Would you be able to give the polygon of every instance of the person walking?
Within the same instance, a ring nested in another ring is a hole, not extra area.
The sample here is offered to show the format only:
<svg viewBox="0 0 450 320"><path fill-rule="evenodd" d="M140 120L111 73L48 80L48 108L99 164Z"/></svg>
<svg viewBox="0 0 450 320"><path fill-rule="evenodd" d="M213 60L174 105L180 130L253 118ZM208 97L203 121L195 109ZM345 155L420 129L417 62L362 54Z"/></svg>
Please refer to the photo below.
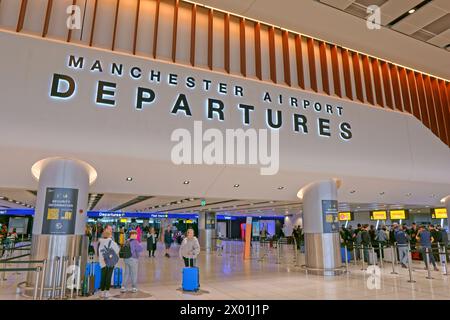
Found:
<svg viewBox="0 0 450 320"><path fill-rule="evenodd" d="M111 283L111 279L115 266L119 260L119 253L120 249L116 242L112 238L112 233L110 229L105 229L102 234L102 237L99 241L98 248L98 253L99 261L101 268L100 298L101 299L109 299L109 292Z"/></svg>
<svg viewBox="0 0 450 320"><path fill-rule="evenodd" d="M131 255L129 258L124 259L125 264L124 277L123 283L121 289L122 293L126 292L127 283L131 280L132 288L131 292L135 293L138 291L137 287L138 265L139 256L143 249L141 243L137 240L138 234L136 230L132 230L130 233L130 237L125 244L125 246L129 246Z"/></svg>
<svg viewBox="0 0 450 320"><path fill-rule="evenodd" d="M409 244L410 238L408 234L405 231L403 226L397 226L394 232L395 239L397 243L397 246L399 254L399 260L403 268L407 268L407 264L409 263L408 254Z"/></svg>
<svg viewBox="0 0 450 320"><path fill-rule="evenodd" d="M173 241L173 238L170 225L168 225L167 228L164 233L165 252L165 254L166 258L170 258L169 252L170 250L171 245Z"/></svg>
<svg viewBox="0 0 450 320"><path fill-rule="evenodd" d="M429 226L429 230L433 238L432 245L432 251L435 261L439 261L439 244L442 240L442 235L440 231L431 224Z"/></svg>
<svg viewBox="0 0 450 320"><path fill-rule="evenodd" d="M376 251L378 259L383 259L384 255L383 253L384 247L386 247L388 240L388 236L386 232L386 227L383 225L382 227L378 229L375 237L376 243L375 248L376 246ZM381 251L380 249L381 247Z"/></svg>
<svg viewBox="0 0 450 320"><path fill-rule="evenodd" d="M421 225L419 229L419 231L416 237L420 245L420 250L422 254L424 262L425 262L425 270L429 269L428 268L427 253L428 250L428 256L433 266L435 271L439 271L439 269L437 268L435 260L433 255L431 251L432 247L432 243L434 240L429 231L422 225Z"/></svg>
<svg viewBox="0 0 450 320"><path fill-rule="evenodd" d="M157 246L157 233L156 235L155 230L152 226L152 228L150 228L150 231L147 237L147 249L149 253L149 257L155 257L155 253Z"/></svg>
<svg viewBox="0 0 450 320"><path fill-rule="evenodd" d="M369 226L367 224L362 227L361 236L361 244L363 248L363 257L367 264L373 264L373 261L369 261L372 259L369 259L369 248L371 244L371 241L370 236L368 230Z"/></svg>

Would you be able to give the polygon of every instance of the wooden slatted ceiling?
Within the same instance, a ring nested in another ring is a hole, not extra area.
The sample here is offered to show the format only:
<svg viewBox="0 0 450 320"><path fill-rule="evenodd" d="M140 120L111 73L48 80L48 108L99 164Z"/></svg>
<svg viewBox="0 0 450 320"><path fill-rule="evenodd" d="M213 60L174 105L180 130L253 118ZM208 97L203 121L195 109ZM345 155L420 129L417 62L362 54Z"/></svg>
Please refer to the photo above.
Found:
<svg viewBox="0 0 450 320"><path fill-rule="evenodd" d="M47 5L45 17L43 29L42 33L42 37L46 37L47 36L50 20L53 3L53 0L48 0Z"/></svg>
<svg viewBox="0 0 450 320"><path fill-rule="evenodd" d="M68 34L67 37L66 42L70 42L72 34L72 29L69 28L68 30ZM73 0L72 4L74 7L77 3L77 0Z"/></svg>
<svg viewBox="0 0 450 320"><path fill-rule="evenodd" d="M308 59L309 64L310 84L312 90L316 92L318 91L317 82L316 70L315 61L314 39L310 38L307 38Z"/></svg>
<svg viewBox="0 0 450 320"><path fill-rule="evenodd" d="M439 137L439 131L438 124L436 116L435 106L434 104L431 86L431 82L430 77L427 75L423 77L424 79L425 89L425 93L427 101L428 111L430 118L430 123L431 127L430 128L435 135Z"/></svg>
<svg viewBox="0 0 450 320"><path fill-rule="evenodd" d="M241 74L245 77L247 76L246 67L246 52L245 33L245 20L244 18L240 18L239 24L240 30L239 35L240 33L240 70Z"/></svg>
<svg viewBox="0 0 450 320"><path fill-rule="evenodd" d="M256 77L260 80L262 80L262 76L261 53L261 26L259 22L255 22L254 27L254 31L255 37L254 35L255 43L255 69Z"/></svg>
<svg viewBox="0 0 450 320"><path fill-rule="evenodd" d="M328 72L328 65L326 53L326 45L323 41L319 42L319 52L321 69L322 85L323 91L329 95L330 93L329 85Z"/></svg>
<svg viewBox="0 0 450 320"><path fill-rule="evenodd" d="M303 60L302 49L301 40L301 36L296 34L295 39L295 44L296 60L296 64L297 74L298 84L300 88L305 89L304 75Z"/></svg>
<svg viewBox="0 0 450 320"><path fill-rule="evenodd" d="M113 33L113 37L111 49L112 50L114 51L115 49L115 45L117 29L118 17L119 12L120 0L116 0L116 6L114 22Z"/></svg>
<svg viewBox="0 0 450 320"><path fill-rule="evenodd" d="M400 79L400 83L404 108L404 111L411 114L412 112L411 107L411 103L409 93L409 89L406 71L405 69L400 67L399 69L398 67Z"/></svg>
<svg viewBox="0 0 450 320"><path fill-rule="evenodd" d="M421 111L422 121L426 127L430 128L430 117L428 111L427 103L426 99L425 88L422 74L415 72L416 81L418 92L419 102L421 107Z"/></svg>
<svg viewBox="0 0 450 320"><path fill-rule="evenodd" d="M409 70L408 73L408 79L410 95L411 95L412 107L413 115L422 122L422 116L421 114L419 101L417 89L416 80L414 74L414 72Z"/></svg>
<svg viewBox="0 0 450 320"><path fill-rule="evenodd" d="M359 54L355 52L352 52L351 55L352 55L353 67L355 84L356 94L358 100L362 102L364 102L363 90L362 85L361 72L360 67Z"/></svg>
<svg viewBox="0 0 450 320"><path fill-rule="evenodd" d="M157 46L157 39L159 22L160 8L160 0L156 0L155 18L154 23L154 28L153 43L153 47L152 54L154 59L156 58Z"/></svg>
<svg viewBox="0 0 450 320"><path fill-rule="evenodd" d="M23 28L26 12L28 1L29 0L22 0L21 3L18 19L17 25L16 28L16 32L20 32Z"/></svg>
<svg viewBox="0 0 450 320"><path fill-rule="evenodd" d="M230 73L230 23L230 16L227 12L227 14L225 14L224 23L224 63L225 69L227 73Z"/></svg>
<svg viewBox="0 0 450 320"><path fill-rule="evenodd" d="M192 8L191 17L191 30L190 49L190 62L191 66L195 66L195 56L196 36L196 23L197 9L197 5L193 4Z"/></svg>
<svg viewBox="0 0 450 320"><path fill-rule="evenodd" d="M135 18L134 34L133 41L133 52L134 56L136 54L137 38L138 34L139 16L141 1L142 0L137 0L137 4Z"/></svg>
<svg viewBox="0 0 450 320"><path fill-rule="evenodd" d="M341 53L343 64L343 71L345 84L346 96L348 99L353 100L353 97L351 80L350 59L348 50L343 48L341 49Z"/></svg>
<svg viewBox="0 0 450 320"><path fill-rule="evenodd" d="M282 33L283 54L284 77L284 79L285 83L289 86L291 86L290 64L289 49L289 33L285 30L283 30Z"/></svg>
<svg viewBox="0 0 450 320"><path fill-rule="evenodd" d="M275 83L277 83L276 70L275 46L275 30L273 26L272 26L270 27L269 28L269 50L270 70L270 79Z"/></svg>
<svg viewBox="0 0 450 320"><path fill-rule="evenodd" d="M390 73L392 86L393 90L394 100L395 104L394 105L394 109L398 110L403 111L403 106L401 96L399 81L399 78L397 66L393 65L394 64L389 64L390 66Z"/></svg>
<svg viewBox="0 0 450 320"><path fill-rule="evenodd" d="M338 53L338 49L336 45L332 45L330 51L331 49L331 56L332 68L333 78L334 92L338 97L342 97L341 90L340 76L339 67Z"/></svg>
<svg viewBox="0 0 450 320"><path fill-rule="evenodd" d="M365 89L367 100L370 104L375 105L373 94L372 84L370 66L369 57L364 55L362 57L363 67L364 79Z"/></svg>
<svg viewBox="0 0 450 320"><path fill-rule="evenodd" d="M383 81L384 95L386 102L387 107L391 108L389 109L394 109L393 101L392 96L391 84L389 66L387 62L383 61L381 63L381 69Z"/></svg>
<svg viewBox="0 0 450 320"><path fill-rule="evenodd" d="M371 58L372 69L373 73L374 85L376 100L376 104L382 107L384 107L381 79L380 71L380 67L379 60L374 58Z"/></svg>
<svg viewBox="0 0 450 320"><path fill-rule="evenodd" d="M449 98L446 93L446 85L444 81L443 80L439 80L439 93L441 98L442 104L443 113L446 125L447 140L449 147L450 145L450 102Z"/></svg>
<svg viewBox="0 0 450 320"><path fill-rule="evenodd" d="M447 129L445 121L444 113L443 111L441 98L439 92L439 87L438 80L434 78L431 79L431 85L432 89L435 108L437 119L438 120L439 134L440 139L445 143L448 144L447 133Z"/></svg>
<svg viewBox="0 0 450 320"><path fill-rule="evenodd" d="M212 9L209 9L208 16L208 68L211 70L213 70L213 13L214 13Z"/></svg>
<svg viewBox="0 0 450 320"><path fill-rule="evenodd" d="M178 18L179 4L179 0L175 0L174 11L173 20L172 39L172 62L176 62L176 56L177 32ZM191 35L193 31L191 28Z"/></svg>
<svg viewBox="0 0 450 320"><path fill-rule="evenodd" d="M91 32L90 37L89 46L92 46L93 42L93 40L95 29L95 25L97 13L98 5L98 0L94 0L94 7L93 18L91 28Z"/></svg>

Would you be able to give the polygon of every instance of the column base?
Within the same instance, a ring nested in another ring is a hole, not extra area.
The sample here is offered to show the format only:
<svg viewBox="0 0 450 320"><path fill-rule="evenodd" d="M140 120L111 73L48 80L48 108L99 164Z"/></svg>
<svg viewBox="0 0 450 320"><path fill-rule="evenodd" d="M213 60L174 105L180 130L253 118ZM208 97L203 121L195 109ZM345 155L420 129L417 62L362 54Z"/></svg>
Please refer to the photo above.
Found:
<svg viewBox="0 0 450 320"><path fill-rule="evenodd" d="M340 238L339 233L305 233L305 269L312 273L326 275L335 275L342 274L344 270L344 266L342 265L340 247Z"/></svg>

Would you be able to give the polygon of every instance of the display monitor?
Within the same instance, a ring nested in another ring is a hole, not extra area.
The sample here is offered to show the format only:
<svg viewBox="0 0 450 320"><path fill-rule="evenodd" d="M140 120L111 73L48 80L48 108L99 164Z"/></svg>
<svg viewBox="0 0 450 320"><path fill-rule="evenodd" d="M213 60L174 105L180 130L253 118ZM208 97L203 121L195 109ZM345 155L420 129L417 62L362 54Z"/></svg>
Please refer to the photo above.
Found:
<svg viewBox="0 0 450 320"><path fill-rule="evenodd" d="M445 208L434 208L431 213L432 219L443 219L447 218L447 209Z"/></svg>
<svg viewBox="0 0 450 320"><path fill-rule="evenodd" d="M339 221L352 221L354 220L354 216L353 212L339 212L338 217L339 217Z"/></svg>
<svg viewBox="0 0 450 320"><path fill-rule="evenodd" d="M370 219L373 220L386 220L387 218L387 211L385 210L378 210L376 211L371 211L370 214Z"/></svg>
<svg viewBox="0 0 450 320"><path fill-rule="evenodd" d="M403 209L398 209L400 210L391 210L389 211L390 215L390 220L404 220L408 219L408 211Z"/></svg>

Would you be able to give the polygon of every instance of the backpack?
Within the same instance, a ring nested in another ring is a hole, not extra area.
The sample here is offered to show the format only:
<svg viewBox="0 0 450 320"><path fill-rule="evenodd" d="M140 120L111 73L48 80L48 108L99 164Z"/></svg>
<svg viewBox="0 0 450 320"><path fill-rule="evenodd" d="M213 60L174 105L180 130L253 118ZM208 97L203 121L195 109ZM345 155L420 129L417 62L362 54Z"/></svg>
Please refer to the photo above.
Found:
<svg viewBox="0 0 450 320"><path fill-rule="evenodd" d="M127 241L121 248L119 253L119 257L124 259L128 259L132 257L131 246L129 241Z"/></svg>
<svg viewBox="0 0 450 320"><path fill-rule="evenodd" d="M111 247L112 240L110 240L107 247L104 247L102 250L103 257L106 265L108 267L113 267L118 263L119 259L118 255L116 253Z"/></svg>

